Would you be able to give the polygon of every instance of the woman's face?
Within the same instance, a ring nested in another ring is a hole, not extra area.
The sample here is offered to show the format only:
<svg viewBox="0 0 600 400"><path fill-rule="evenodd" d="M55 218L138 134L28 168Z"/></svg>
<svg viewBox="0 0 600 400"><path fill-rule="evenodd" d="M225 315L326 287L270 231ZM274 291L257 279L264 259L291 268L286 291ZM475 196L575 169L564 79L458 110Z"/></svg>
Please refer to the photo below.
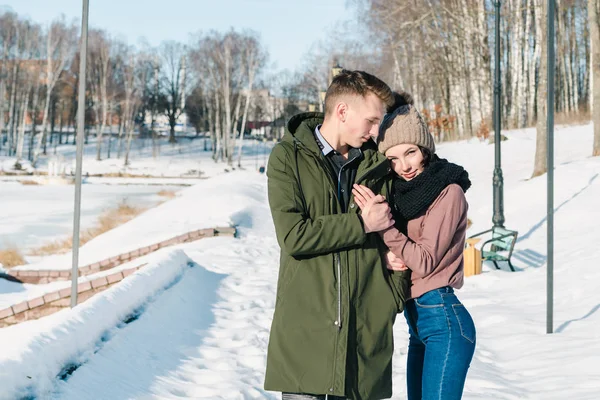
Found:
<svg viewBox="0 0 600 400"><path fill-rule="evenodd" d="M398 176L402 177L404 180L409 181L413 179L422 172L424 168L423 164L424 158L420 149L417 145L411 144L400 144L392 147L386 151L385 155L390 160L392 167Z"/></svg>

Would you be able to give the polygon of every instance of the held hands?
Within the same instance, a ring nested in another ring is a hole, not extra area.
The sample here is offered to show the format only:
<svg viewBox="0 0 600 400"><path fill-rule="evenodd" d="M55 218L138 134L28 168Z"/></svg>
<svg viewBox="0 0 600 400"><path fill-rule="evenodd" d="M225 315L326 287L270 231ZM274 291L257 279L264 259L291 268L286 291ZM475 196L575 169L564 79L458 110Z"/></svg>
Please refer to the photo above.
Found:
<svg viewBox="0 0 600 400"><path fill-rule="evenodd" d="M366 233L382 231L394 225L394 221L392 218L391 209L383 196L374 194L369 188L361 185L354 184L352 192L356 203L362 212L362 217Z"/></svg>
<svg viewBox="0 0 600 400"><path fill-rule="evenodd" d="M388 250L385 255L387 269L395 271L404 271L408 270L408 268L402 259L398 257L393 253L389 250Z"/></svg>

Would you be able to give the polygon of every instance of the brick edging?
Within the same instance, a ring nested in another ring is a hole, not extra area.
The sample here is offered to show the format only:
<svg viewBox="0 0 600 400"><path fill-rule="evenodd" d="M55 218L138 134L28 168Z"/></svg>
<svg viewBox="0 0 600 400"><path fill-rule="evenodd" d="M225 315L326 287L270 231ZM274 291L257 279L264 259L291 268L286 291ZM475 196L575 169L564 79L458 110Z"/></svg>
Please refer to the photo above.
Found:
<svg viewBox="0 0 600 400"><path fill-rule="evenodd" d="M196 230L144 247L140 248L87 265L79 268L79 276L85 276L105 271L153 252L159 249L173 245L195 241L206 237L225 236L231 236L235 237L237 232L235 227L217 227L212 228ZM6 273L10 275L24 283L37 284L44 284L54 281L67 280L71 279L71 270L10 270Z"/></svg>
<svg viewBox="0 0 600 400"><path fill-rule="evenodd" d="M42 296L10 306L4 309L0 310L0 327L12 325L27 320L34 319L51 314L59 309L65 308L70 305L71 292L71 288L67 287L53 292L47 293ZM85 282L78 283L77 289L78 297L78 304L90 298L96 293L100 292L121 281L147 264L144 264ZM39 310L45 307L45 311ZM35 315L35 311L40 311Z"/></svg>
<svg viewBox="0 0 600 400"><path fill-rule="evenodd" d="M25 301L0 310L0 328L28 320L40 318L70 306L71 287L67 287L30 300ZM102 261L80 268L80 277L104 271L155 251L161 248L177 244L195 241L206 237L225 236L236 237L237 231L235 227L216 227L218 228L203 229L189 232L161 242L117 256L111 257ZM127 277L148 264L144 264L85 282L80 282L77 287L78 299L78 304L90 298L95 294L106 289ZM9 271L10 275L22 281L40 283L42 279L53 280L66 280L71 278L71 271L25 271Z"/></svg>

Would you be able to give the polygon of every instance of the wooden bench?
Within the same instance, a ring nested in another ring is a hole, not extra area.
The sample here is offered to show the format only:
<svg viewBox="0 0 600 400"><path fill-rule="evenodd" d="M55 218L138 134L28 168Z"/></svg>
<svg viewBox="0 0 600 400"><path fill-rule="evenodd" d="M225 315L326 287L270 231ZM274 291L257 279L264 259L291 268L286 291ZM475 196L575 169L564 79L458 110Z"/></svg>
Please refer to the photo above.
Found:
<svg viewBox="0 0 600 400"><path fill-rule="evenodd" d="M491 238L483 243L481 247L482 259L492 261L497 269L500 269L497 262L500 261L506 261L510 267L511 271L515 271L514 267L511 262L511 258L518 234L518 232L500 227L493 227L493 228L476 234L469 237L469 239L481 236L491 232Z"/></svg>

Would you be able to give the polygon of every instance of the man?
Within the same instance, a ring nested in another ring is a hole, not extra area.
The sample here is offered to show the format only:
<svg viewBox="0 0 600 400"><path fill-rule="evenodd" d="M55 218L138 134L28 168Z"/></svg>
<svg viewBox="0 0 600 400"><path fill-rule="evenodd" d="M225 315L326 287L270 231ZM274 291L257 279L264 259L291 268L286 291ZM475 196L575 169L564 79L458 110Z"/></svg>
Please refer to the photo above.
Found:
<svg viewBox="0 0 600 400"><path fill-rule="evenodd" d="M381 256L387 250L376 232L394 223L387 218L373 219L361 218L352 196L352 184L359 183L368 186L376 193L386 194L391 181L389 164L370 138L376 135L386 109L394 100L391 90L384 82L365 72L344 70L334 78L326 94L325 113L305 113L293 117L281 142L275 146L270 156L267 170L269 201L281 254L276 303L268 349L265 389L282 392L282 399L381 399L391 397L391 362L393 350L393 325L396 313L402 310L410 279L402 272L389 272ZM383 208L387 215L390 211L382 195L372 207Z"/></svg>

